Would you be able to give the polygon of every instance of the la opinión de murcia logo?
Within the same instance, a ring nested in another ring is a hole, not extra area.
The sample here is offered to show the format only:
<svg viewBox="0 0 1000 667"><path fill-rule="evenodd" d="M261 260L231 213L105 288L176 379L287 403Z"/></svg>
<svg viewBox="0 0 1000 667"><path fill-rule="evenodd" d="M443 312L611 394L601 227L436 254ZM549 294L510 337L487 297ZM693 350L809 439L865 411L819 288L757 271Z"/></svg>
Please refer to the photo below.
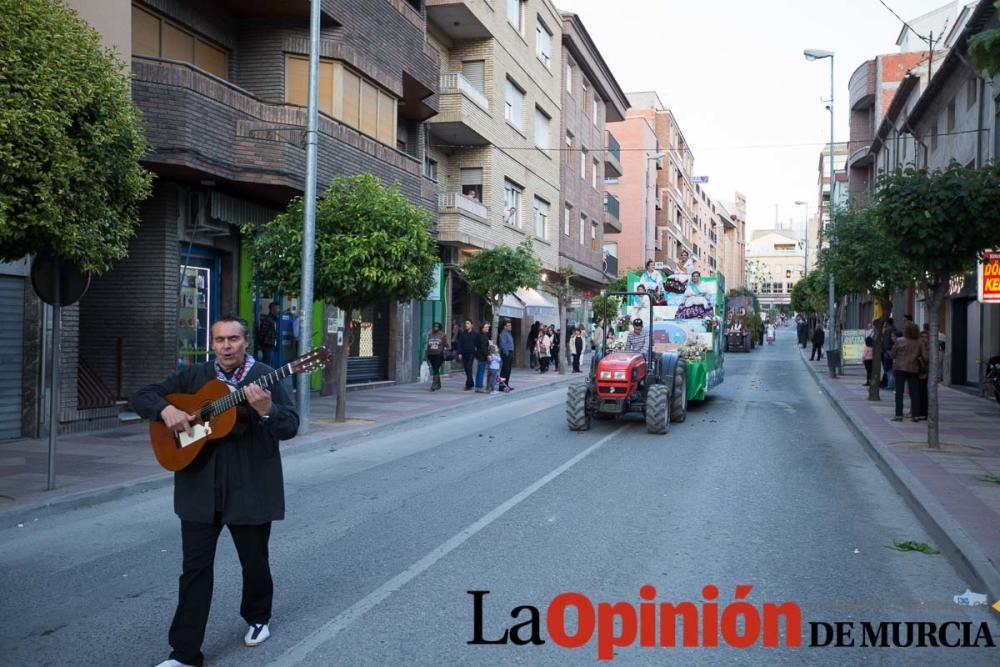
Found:
<svg viewBox="0 0 1000 667"><path fill-rule="evenodd" d="M627 601L594 603L587 595L577 592L565 592L555 596L542 612L533 605L514 606L509 616L517 622L507 627L491 623L487 631L485 607L490 590L469 590L473 604L473 637L467 645L543 645L549 641L565 649L580 649L596 638L597 660L614 660L615 649L637 645L641 648L708 648L724 646L743 649L758 645L768 648L801 648L803 640L801 610L796 602L764 602L759 608L748 600L753 585L737 585L731 602L719 605L719 588L710 584L702 588L703 601L657 602L657 590L649 584L639 588L639 604ZM940 624L928 622L850 622L809 622L810 647L922 648L927 647L995 647L988 623L950 622ZM566 621L574 615L576 624Z"/></svg>

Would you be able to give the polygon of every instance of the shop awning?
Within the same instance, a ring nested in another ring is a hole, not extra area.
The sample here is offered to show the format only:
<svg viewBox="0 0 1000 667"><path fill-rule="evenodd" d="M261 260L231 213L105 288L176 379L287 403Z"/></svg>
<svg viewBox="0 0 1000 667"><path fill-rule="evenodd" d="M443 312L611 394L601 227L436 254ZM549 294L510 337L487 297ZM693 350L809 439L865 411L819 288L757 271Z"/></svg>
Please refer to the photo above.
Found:
<svg viewBox="0 0 1000 667"><path fill-rule="evenodd" d="M537 318L547 324L552 324L559 325L558 316L558 304L553 297L547 295L532 288L520 288L515 292L516 296L524 305L525 314L527 319Z"/></svg>
<svg viewBox="0 0 1000 667"><path fill-rule="evenodd" d="M525 316L523 303L512 294L506 294L499 310L499 316L508 318L523 319Z"/></svg>

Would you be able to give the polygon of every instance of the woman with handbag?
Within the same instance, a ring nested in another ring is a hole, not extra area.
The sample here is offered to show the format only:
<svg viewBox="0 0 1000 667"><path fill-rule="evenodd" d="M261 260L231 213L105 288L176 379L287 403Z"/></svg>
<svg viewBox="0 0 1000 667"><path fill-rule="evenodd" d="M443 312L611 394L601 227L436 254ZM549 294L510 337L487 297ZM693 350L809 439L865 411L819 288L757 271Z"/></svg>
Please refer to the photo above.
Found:
<svg viewBox="0 0 1000 667"><path fill-rule="evenodd" d="M435 391L441 388L441 375L443 363L445 359L445 353L448 348L448 342L446 337L439 322L434 322L432 326L432 330L429 334L426 342L425 353L427 361L430 365L431 369L431 385L430 390Z"/></svg>

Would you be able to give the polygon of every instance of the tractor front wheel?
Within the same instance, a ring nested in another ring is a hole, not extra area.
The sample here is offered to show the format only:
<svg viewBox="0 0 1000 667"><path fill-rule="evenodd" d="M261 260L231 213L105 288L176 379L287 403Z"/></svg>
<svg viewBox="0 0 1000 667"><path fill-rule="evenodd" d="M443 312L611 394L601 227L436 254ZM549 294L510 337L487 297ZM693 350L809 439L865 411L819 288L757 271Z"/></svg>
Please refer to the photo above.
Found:
<svg viewBox="0 0 1000 667"><path fill-rule="evenodd" d="M645 417L647 432L655 434L665 434L669 431L670 419L669 408L670 388L664 384L654 384L648 388L645 404Z"/></svg>
<svg viewBox="0 0 1000 667"><path fill-rule="evenodd" d="M580 431L589 430L591 426L591 416L588 408L589 388L587 384L573 384L568 389L566 405L566 416L569 429L575 431Z"/></svg>

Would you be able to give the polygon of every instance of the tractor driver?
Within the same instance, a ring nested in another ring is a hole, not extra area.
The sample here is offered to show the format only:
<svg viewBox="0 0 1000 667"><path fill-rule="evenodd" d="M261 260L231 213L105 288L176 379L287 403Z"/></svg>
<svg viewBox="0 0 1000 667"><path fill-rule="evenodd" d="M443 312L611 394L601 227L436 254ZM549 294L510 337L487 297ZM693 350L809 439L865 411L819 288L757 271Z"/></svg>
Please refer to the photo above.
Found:
<svg viewBox="0 0 1000 667"><path fill-rule="evenodd" d="M632 330L627 335L625 347L625 352L636 352L645 355L649 352L649 333L643 330L643 320L639 318L632 319Z"/></svg>

